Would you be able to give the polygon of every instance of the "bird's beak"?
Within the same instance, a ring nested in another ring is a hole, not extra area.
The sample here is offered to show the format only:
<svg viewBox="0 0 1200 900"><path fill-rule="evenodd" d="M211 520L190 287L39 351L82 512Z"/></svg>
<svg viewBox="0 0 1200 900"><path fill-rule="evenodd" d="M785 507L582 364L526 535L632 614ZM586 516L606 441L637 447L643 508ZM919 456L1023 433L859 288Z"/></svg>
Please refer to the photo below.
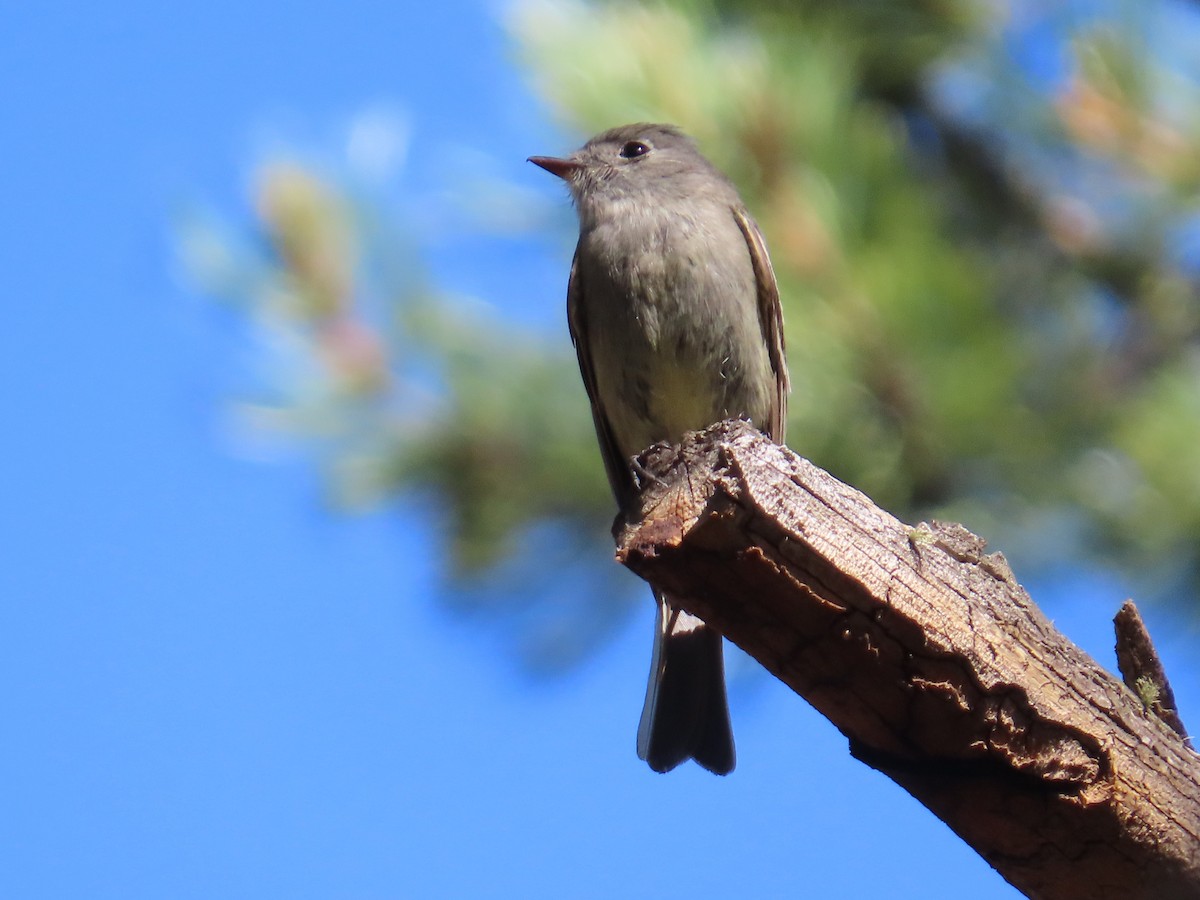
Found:
<svg viewBox="0 0 1200 900"><path fill-rule="evenodd" d="M570 180L574 173L583 168L583 164L573 159L538 156L528 157L528 161L565 180Z"/></svg>

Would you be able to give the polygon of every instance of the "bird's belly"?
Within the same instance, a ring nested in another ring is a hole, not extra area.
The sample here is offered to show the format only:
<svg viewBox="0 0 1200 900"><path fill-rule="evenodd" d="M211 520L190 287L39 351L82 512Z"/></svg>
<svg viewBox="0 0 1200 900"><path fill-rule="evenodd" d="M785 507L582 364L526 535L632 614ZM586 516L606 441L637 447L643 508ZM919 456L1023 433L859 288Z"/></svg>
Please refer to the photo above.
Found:
<svg viewBox="0 0 1200 900"><path fill-rule="evenodd" d="M710 374L697 366L682 364L677 360L659 358L650 367L647 407L649 421L656 425L657 440L679 441L685 432L702 428L722 417L721 398L710 383Z"/></svg>
<svg viewBox="0 0 1200 900"><path fill-rule="evenodd" d="M625 456L633 456L657 441L679 442L686 432L702 429L717 421L736 416L745 416L756 422L765 422L770 401L765 391L758 389L764 378L746 378L745 360L732 359L727 355L721 363L693 355L658 352L634 360L630 358L597 372L599 390L617 444ZM766 369L765 352L761 367Z"/></svg>
<svg viewBox="0 0 1200 900"><path fill-rule="evenodd" d="M683 227L687 222L672 219L672 228L646 231L658 240L646 240L639 253L626 253L610 266L586 268L582 273L589 343L599 402L620 452L628 458L658 441L678 442L684 434L730 417L745 416L761 426L768 421L774 381L758 318L756 284L749 256L731 258L716 251L712 234ZM588 236L601 250L610 249L605 242L625 243L603 229ZM743 240L730 216L728 239Z"/></svg>

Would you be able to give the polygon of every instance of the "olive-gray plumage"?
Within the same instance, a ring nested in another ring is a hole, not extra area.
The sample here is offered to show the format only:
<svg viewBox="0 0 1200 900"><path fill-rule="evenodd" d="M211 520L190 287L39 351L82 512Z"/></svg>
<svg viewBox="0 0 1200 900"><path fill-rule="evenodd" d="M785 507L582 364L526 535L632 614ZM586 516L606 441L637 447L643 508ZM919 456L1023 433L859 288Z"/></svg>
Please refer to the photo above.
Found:
<svg viewBox="0 0 1200 900"><path fill-rule="evenodd" d="M684 433L730 417L746 417L776 440L782 441L788 385L778 291L763 239L732 184L702 156L692 140L671 125L633 124L605 131L566 159L534 157L530 160L567 181L578 211L580 234L568 288L568 318L605 465L617 501L624 510L634 491L631 459L655 441L678 442ZM659 610L654 655L638 742L639 755L658 771L667 771L688 758L721 775L734 768L734 750L725 693L721 637L658 593Z"/></svg>

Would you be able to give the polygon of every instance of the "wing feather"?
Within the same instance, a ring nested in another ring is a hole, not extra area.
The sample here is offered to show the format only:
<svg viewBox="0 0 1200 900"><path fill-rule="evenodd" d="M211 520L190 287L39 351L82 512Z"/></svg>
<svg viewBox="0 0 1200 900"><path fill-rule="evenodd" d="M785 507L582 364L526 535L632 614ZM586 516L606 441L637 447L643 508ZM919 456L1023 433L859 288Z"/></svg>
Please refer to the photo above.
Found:
<svg viewBox="0 0 1200 900"><path fill-rule="evenodd" d="M771 368L775 376L776 390L766 433L775 441L783 443L785 438L787 395L790 390L790 381L786 364L783 318L777 282L763 236L756 223L744 209L733 209L735 219L746 240L756 280L759 320L767 346Z"/></svg>
<svg viewBox="0 0 1200 900"><path fill-rule="evenodd" d="M618 446L608 417L598 391L587 328L584 277L580 274L578 248L571 268L567 296L567 316L570 335L576 351L582 379L590 402L594 425L607 477L620 509L624 510L634 493L634 484L628 461L623 456Z"/></svg>

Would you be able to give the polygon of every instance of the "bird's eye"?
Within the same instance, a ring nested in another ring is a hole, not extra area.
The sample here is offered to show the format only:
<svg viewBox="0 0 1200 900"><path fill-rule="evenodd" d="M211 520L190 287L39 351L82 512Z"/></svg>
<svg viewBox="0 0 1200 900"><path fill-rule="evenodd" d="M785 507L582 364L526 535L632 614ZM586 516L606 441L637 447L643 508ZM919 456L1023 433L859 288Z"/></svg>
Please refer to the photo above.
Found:
<svg viewBox="0 0 1200 900"><path fill-rule="evenodd" d="M623 158L630 159L636 158L644 155L650 152L650 147L645 143L638 141L628 141L622 148L619 155Z"/></svg>

